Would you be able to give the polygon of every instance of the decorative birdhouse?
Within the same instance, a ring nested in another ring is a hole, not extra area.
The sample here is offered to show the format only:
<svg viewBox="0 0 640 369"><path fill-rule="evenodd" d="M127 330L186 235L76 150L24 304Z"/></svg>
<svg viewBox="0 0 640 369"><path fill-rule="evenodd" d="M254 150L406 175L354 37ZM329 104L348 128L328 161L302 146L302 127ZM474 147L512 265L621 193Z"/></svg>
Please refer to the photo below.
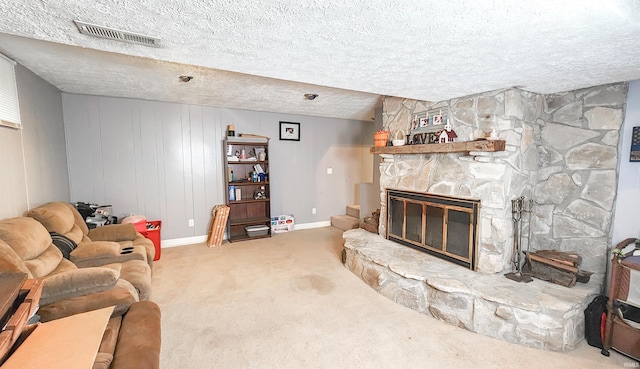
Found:
<svg viewBox="0 0 640 369"><path fill-rule="evenodd" d="M454 142L454 140L458 137L457 134L453 130L448 119L447 118L447 123L442 131L439 133L438 140L439 143L449 143Z"/></svg>

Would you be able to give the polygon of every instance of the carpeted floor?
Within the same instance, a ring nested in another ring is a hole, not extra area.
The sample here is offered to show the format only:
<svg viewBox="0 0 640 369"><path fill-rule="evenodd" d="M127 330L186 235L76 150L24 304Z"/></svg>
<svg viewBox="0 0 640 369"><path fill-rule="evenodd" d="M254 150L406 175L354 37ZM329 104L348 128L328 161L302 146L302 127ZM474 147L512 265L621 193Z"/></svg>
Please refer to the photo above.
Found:
<svg viewBox="0 0 640 369"><path fill-rule="evenodd" d="M152 298L162 309L162 340L161 365L162 369L255 368L464 368L589 369L636 367L636 362L614 352L609 359L601 356L598 349L582 344L570 353L557 353L532 349L482 336L447 324L399 305L378 294L341 265L342 233L338 228L328 227L275 235L271 238L223 245L216 248L209 248L202 244L163 249L161 260L155 263Z"/></svg>

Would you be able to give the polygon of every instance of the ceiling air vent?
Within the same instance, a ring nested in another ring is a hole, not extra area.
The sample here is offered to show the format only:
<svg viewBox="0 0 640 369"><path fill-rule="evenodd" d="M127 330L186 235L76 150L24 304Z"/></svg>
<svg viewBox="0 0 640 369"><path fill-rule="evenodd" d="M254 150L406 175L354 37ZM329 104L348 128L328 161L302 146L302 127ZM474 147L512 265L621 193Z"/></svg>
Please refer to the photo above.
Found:
<svg viewBox="0 0 640 369"><path fill-rule="evenodd" d="M80 32L80 33L96 37L132 43L153 47L161 47L160 39L144 35L97 25L74 20L74 22L77 26Z"/></svg>

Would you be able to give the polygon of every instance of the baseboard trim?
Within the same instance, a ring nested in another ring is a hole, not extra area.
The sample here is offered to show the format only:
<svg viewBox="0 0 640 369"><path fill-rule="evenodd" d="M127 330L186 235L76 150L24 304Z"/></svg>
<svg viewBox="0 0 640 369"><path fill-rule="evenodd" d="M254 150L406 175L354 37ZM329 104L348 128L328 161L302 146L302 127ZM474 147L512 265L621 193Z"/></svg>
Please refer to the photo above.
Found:
<svg viewBox="0 0 640 369"><path fill-rule="evenodd" d="M331 221L323 221L321 222L308 223L300 224L294 224L294 230L300 230L318 228L331 226Z"/></svg>
<svg viewBox="0 0 640 369"><path fill-rule="evenodd" d="M161 247L166 248L189 245L200 243L206 243L208 235L203 235L201 236L196 236L183 238L169 239L161 241ZM300 230L318 228L331 226L331 221L323 221L321 222L307 223L294 225L294 230ZM227 239L226 234L224 239Z"/></svg>
<svg viewBox="0 0 640 369"><path fill-rule="evenodd" d="M207 241L207 235L203 235L201 236L197 236L182 238L163 240L161 242L161 248L165 248L195 244L199 243L203 243Z"/></svg>

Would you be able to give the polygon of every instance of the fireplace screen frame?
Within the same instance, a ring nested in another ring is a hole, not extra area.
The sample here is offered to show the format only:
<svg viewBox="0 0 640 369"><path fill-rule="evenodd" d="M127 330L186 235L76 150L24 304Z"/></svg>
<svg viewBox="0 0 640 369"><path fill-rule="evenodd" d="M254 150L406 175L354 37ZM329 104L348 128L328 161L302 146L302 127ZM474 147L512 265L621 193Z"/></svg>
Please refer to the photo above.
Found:
<svg viewBox="0 0 640 369"><path fill-rule="evenodd" d="M477 243L480 200L476 199L470 199L434 194L400 190L387 189L387 213L385 238L427 253L475 271L477 270L478 250ZM449 227L450 218L455 218L455 214L469 217L469 232L468 237L463 233L455 233L459 242L455 243L450 242L448 228L459 228L460 224L451 219L451 227ZM402 217L401 232L398 232L398 224L393 224L392 215L399 210L393 202L402 204ZM418 206L422 207L421 218L418 223L414 217L407 221L407 204L414 210ZM441 245L431 245L426 242L428 238L434 239L434 235L440 239ZM432 220L428 217L427 208L434 210L442 216L434 215ZM413 225L408 235L407 226L410 221ZM459 251L464 250L468 245L468 253L463 254ZM434 229L438 230L441 226L441 234L436 234ZM428 223L432 224L432 227L427 227ZM420 229L418 234L416 228Z"/></svg>

